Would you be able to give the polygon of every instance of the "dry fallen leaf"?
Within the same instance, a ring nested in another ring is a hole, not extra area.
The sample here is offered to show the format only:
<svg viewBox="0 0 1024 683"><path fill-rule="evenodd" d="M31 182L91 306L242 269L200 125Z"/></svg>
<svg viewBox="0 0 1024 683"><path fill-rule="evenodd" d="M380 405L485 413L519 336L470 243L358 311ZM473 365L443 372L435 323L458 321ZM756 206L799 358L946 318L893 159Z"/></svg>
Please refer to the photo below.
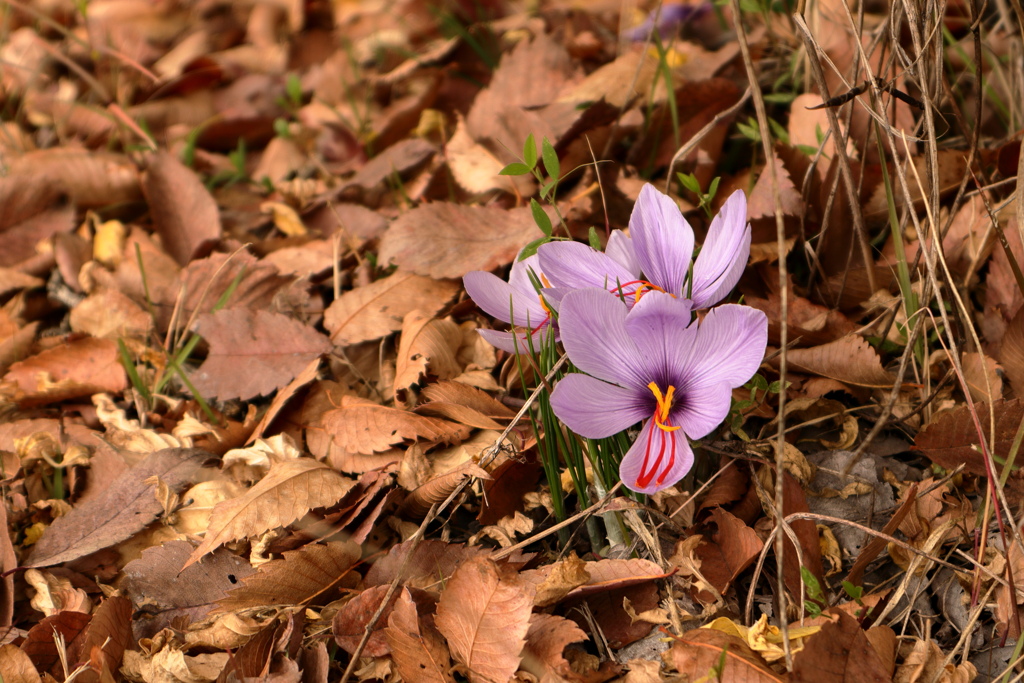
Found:
<svg viewBox="0 0 1024 683"><path fill-rule="evenodd" d="M246 308L232 308L198 316L195 329L211 346L204 364L190 376L197 392L204 397L216 397L222 400L236 398L248 400L260 395L267 395L291 382L309 363L332 350L331 342L322 334L313 328L285 315Z"/></svg>
<svg viewBox="0 0 1024 683"><path fill-rule="evenodd" d="M444 639L434 626L432 617L420 617L408 588L403 587L395 603L387 624L384 634L388 642L395 665L404 680L428 683L454 683L454 678L450 670L450 655Z"/></svg>
<svg viewBox="0 0 1024 683"><path fill-rule="evenodd" d="M489 271L512 262L518 252L526 244L543 235L534 221L529 207L507 210L491 207L476 207L444 202L436 202L418 207L402 215L392 223L381 242L379 257L381 264L392 262L404 270L434 278L460 278L470 271L477 270ZM549 216L554 223L556 219L552 211Z"/></svg>
<svg viewBox="0 0 1024 683"><path fill-rule="evenodd" d="M338 501L355 484L326 465L310 458L301 458L274 464L261 481L241 497L217 504L212 514L209 529L202 543L191 555L184 566L188 567L214 549L226 542L258 534L291 523L313 509L330 505Z"/></svg>
<svg viewBox="0 0 1024 683"><path fill-rule="evenodd" d="M153 494L154 488L150 477L156 477L174 493L189 485L202 464L212 456L208 452L197 449L170 448L155 452L111 483L102 494L59 518L48 528L25 561L26 566L43 567L58 564L81 557L123 541L144 528L163 512L163 507Z"/></svg>
<svg viewBox="0 0 1024 683"><path fill-rule="evenodd" d="M476 558L468 561L457 569L447 584L438 603L436 619L437 628L447 641L453 658L466 667L471 683L506 683L518 669L533 606L534 588L509 568L500 566L485 558Z"/></svg>
<svg viewBox="0 0 1024 683"><path fill-rule="evenodd" d="M459 288L456 282L435 280L408 272L399 271L387 277L345 293L328 308L324 316L324 326L330 332L332 342L341 347L382 337L400 329L404 318L409 312L418 309L426 313L434 313L456 294Z"/></svg>
<svg viewBox="0 0 1024 683"><path fill-rule="evenodd" d="M322 420L323 426L339 448L350 453L368 454L385 451L407 439L451 443L460 440L468 435L468 430L456 424L381 405L371 401L350 396L343 396L340 407L324 414Z"/></svg>
<svg viewBox="0 0 1024 683"><path fill-rule="evenodd" d="M157 152L150 161L144 177L143 186L156 231L160 236L165 249L180 265L184 266L208 243L218 240L221 235L220 216L216 202L194 171L186 167L172 154L165 152Z"/></svg>

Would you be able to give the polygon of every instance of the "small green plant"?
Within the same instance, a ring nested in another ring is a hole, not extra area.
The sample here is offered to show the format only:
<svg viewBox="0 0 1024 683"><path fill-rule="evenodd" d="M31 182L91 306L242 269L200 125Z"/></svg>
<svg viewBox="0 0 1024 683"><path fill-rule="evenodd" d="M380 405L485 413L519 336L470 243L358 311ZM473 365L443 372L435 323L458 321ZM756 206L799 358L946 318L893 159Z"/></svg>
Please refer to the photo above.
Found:
<svg viewBox="0 0 1024 683"><path fill-rule="evenodd" d="M710 219L713 215L712 208L712 203L717 192L720 180L720 177L715 177L711 182L706 193L701 190L700 184L696 177L692 174L677 173L677 177L681 185L686 189L694 193L698 198L700 207Z"/></svg>
<svg viewBox="0 0 1024 683"><path fill-rule="evenodd" d="M804 602L804 608L812 618L822 615L822 606L827 604L823 591L817 579L808 568L801 566L800 570L801 574L801 578L805 586L806 598Z"/></svg>
<svg viewBox="0 0 1024 683"><path fill-rule="evenodd" d="M777 380L770 383L760 374L756 374L744 387L750 391L750 399L734 400L731 407L729 417L727 418L731 432L744 441L749 441L750 437L743 428L746 418L744 414L758 407L766 401L769 394L778 395L781 391L781 383Z"/></svg>
<svg viewBox="0 0 1024 683"><path fill-rule="evenodd" d="M546 137L542 139L540 157L538 153L535 138L531 132L524 142L521 161L508 164L498 174L512 176L533 175L541 185L539 191L540 197L554 206L558 183L560 179L560 164L556 150ZM521 253L520 259L533 255L541 245L556 239L554 235L554 227L544 208L536 198L531 198L530 203L532 214L535 222L544 235L526 245ZM559 215L559 223L564 223Z"/></svg>

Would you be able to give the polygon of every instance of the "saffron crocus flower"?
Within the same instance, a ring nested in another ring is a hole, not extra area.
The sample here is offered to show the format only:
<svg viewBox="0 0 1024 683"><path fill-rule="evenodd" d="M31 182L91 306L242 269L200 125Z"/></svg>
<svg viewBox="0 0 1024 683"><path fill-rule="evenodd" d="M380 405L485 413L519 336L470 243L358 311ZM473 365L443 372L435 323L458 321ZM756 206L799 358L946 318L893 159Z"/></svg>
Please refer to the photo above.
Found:
<svg viewBox="0 0 1024 683"><path fill-rule="evenodd" d="M572 289L595 287L621 294L630 306L648 291L659 291L691 300L694 308L706 308L722 300L738 282L748 259L751 239L750 227L746 220L746 196L739 190L728 198L712 222L705 242L693 266L691 283L691 261L694 249L694 233L673 200L649 184L642 189L631 216L629 238L619 231L613 232L605 254L576 242L554 242L542 245L538 251L541 267L556 287Z"/></svg>
<svg viewBox="0 0 1024 683"><path fill-rule="evenodd" d="M495 318L513 325L513 331L479 330L480 334L495 347L513 353L529 353L531 342L534 350L538 350L547 336L547 330L555 324L548 303L559 298L556 292L547 290L547 297L540 297L529 275L531 270L543 284L547 281L541 271L537 254L514 263L507 283L489 272L475 271L466 274L463 280L466 291L479 308ZM526 341L532 337L532 342Z"/></svg>
<svg viewBox="0 0 1024 683"><path fill-rule="evenodd" d="M767 342L767 318L763 312L743 305L722 305L711 310L700 324L692 320L691 303L659 292L646 295L630 309L622 305L616 296L593 288L568 293L561 303L559 317L563 344L572 363L585 374L568 374L555 387L550 401L558 418L579 435L590 438L607 438L643 420L640 434L620 464L620 476L626 487L649 495L678 482L693 465L693 453L688 441L706 436L724 420L730 410L732 389L743 385L754 375L763 358Z"/></svg>
<svg viewBox="0 0 1024 683"><path fill-rule="evenodd" d="M627 33L628 37L634 41L645 41L656 27L660 37L664 40L675 34L680 26L705 14L711 7L711 3L689 4L677 3L665 3L659 11L655 10L650 13L644 22Z"/></svg>

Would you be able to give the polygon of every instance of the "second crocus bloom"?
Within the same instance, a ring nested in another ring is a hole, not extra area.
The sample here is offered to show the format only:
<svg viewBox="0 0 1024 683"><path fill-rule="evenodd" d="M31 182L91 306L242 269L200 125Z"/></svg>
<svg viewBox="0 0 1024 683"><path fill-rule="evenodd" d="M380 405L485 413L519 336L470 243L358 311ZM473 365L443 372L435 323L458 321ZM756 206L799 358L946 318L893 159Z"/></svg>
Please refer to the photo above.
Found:
<svg viewBox="0 0 1024 683"><path fill-rule="evenodd" d="M738 190L726 200L710 226L707 238L697 258L693 264L694 232L672 199L648 184L641 191L630 218L630 237L616 230L604 254L576 242L554 242L542 245L538 251L540 266L555 287L570 289L595 287L619 294L631 306L649 291L660 291L691 301L694 308L707 308L724 299L737 283L747 263L751 240L751 231L746 219L746 196Z"/></svg>

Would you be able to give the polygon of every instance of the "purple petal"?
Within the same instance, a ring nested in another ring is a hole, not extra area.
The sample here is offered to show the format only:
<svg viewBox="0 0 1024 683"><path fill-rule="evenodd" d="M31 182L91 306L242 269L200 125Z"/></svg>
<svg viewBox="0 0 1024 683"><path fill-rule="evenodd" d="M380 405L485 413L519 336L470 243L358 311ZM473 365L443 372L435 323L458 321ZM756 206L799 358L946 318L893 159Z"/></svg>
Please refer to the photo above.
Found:
<svg viewBox="0 0 1024 683"><path fill-rule="evenodd" d="M578 289L590 287L607 290L615 287L617 283L623 284L637 279L638 273L631 272L624 266L609 256L580 243L567 241L545 243L538 250L541 268L552 284L556 287Z"/></svg>
<svg viewBox="0 0 1024 683"><path fill-rule="evenodd" d="M576 433L588 438L605 438L624 430L651 415L650 406L637 391L623 388L582 374L569 374L557 383L551 395L551 403L557 417Z"/></svg>
<svg viewBox="0 0 1024 683"><path fill-rule="evenodd" d="M570 359L579 369L595 377L632 389L647 391L646 387L649 382L638 347L630 338L625 327L625 321L628 309L619 298L612 294L598 289L582 289L570 293L562 300L559 318L562 341Z"/></svg>
<svg viewBox="0 0 1024 683"><path fill-rule="evenodd" d="M718 427L728 415L731 404L732 388L726 383L701 382L697 381L685 385L677 395L669 417L670 424L681 426L686 435L693 439L698 439L708 434Z"/></svg>
<svg viewBox="0 0 1024 683"><path fill-rule="evenodd" d="M633 210L630 220L630 232L637 259L647 280L668 292L678 296L683 294L683 287L692 256L694 244L694 234L673 200L648 184L643 187Z"/></svg>
<svg viewBox="0 0 1024 683"><path fill-rule="evenodd" d="M626 332L639 350L639 358L644 368L647 381L655 381L664 392L669 385L679 383L684 369L690 361L690 349L698 333L698 326L692 322L691 304L688 300L676 298L668 294L657 292L649 292L636 304L626 318L625 325Z"/></svg>
<svg viewBox="0 0 1024 683"><path fill-rule="evenodd" d="M648 420L637 439L624 457L619 468L620 478L626 487L641 493L651 494L677 483L692 467L694 459L693 453L683 430L667 431L662 430L655 425L653 420Z"/></svg>
<svg viewBox="0 0 1024 683"><path fill-rule="evenodd" d="M751 228L746 219L746 198L742 190L737 190L727 200L711 224L707 238L694 264L692 295L695 308L706 308L722 300L732 289L740 278L748 260L751 240Z"/></svg>
<svg viewBox="0 0 1024 683"><path fill-rule="evenodd" d="M700 324L696 337L690 349L691 360L686 363L687 367L686 375L689 382L698 382L706 386L723 382L732 388L741 386L753 376L762 362L767 344L767 317L762 311L746 306L727 304L712 309Z"/></svg>
<svg viewBox="0 0 1024 683"><path fill-rule="evenodd" d="M636 274L640 273L641 269L631 238L620 230L614 230L611 234L605 249L606 254L621 264L630 272Z"/></svg>
<svg viewBox="0 0 1024 683"><path fill-rule="evenodd" d="M529 297L537 297L536 289L529 275L531 269L543 285L543 273L539 262L539 258L534 254L520 261L518 259L512 266L509 277L509 283L513 289Z"/></svg>
<svg viewBox="0 0 1024 683"><path fill-rule="evenodd" d="M491 273L480 271L473 271L464 276L464 287L477 306L496 319L523 327L535 327L541 324L548 315L534 291L531 297Z"/></svg>
<svg viewBox="0 0 1024 683"><path fill-rule="evenodd" d="M478 330L479 334L494 347L512 354L518 353L525 354L531 354L530 344L536 353L546 341L548 337L548 326L545 325L530 335L523 331L509 332L484 329ZM527 340L532 336L532 342Z"/></svg>

